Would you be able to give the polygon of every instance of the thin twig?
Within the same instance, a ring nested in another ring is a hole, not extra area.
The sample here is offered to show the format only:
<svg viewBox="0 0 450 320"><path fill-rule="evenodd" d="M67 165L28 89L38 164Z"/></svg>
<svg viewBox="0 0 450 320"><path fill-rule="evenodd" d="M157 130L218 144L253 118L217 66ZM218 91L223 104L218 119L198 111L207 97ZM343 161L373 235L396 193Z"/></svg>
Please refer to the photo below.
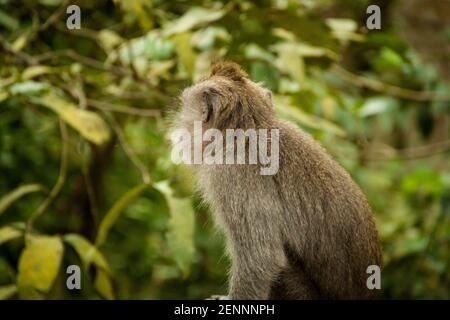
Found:
<svg viewBox="0 0 450 320"><path fill-rule="evenodd" d="M403 88L381 82L381 81L357 75L335 64L331 68L331 70L342 78L352 83L357 86L362 87L368 88L374 91L386 93L386 94L409 100L418 101L450 101L450 96L448 95L440 94L436 92L431 92L417 91Z"/></svg>
<svg viewBox="0 0 450 320"><path fill-rule="evenodd" d="M75 84L73 85L68 86L64 86L70 93L70 95L78 100L80 108L82 109L86 109L87 107L87 100L86 95L83 88L84 88L84 82L82 76L78 73L74 76L76 76ZM72 83L73 79L68 76L68 74L63 74L62 77L67 83Z"/></svg>
<svg viewBox="0 0 450 320"><path fill-rule="evenodd" d="M134 61L134 57L132 47L131 45L127 45L126 47L127 49L129 60L129 67L133 76L134 79L138 79L139 77L139 75L135 66L133 62Z"/></svg>
<svg viewBox="0 0 450 320"><path fill-rule="evenodd" d="M141 173L142 178L143 182L147 184L151 182L149 171L137 156L134 151L129 145L125 138L125 136L122 130L112 114L107 112L103 112L108 119L116 134L118 138L120 144L125 153L130 160L137 168Z"/></svg>
<svg viewBox="0 0 450 320"><path fill-rule="evenodd" d="M60 17L66 12L66 8L69 1L67 0L65 0L57 10L52 14L49 17L46 21L35 30L36 31L38 32L47 30L50 26L59 21Z"/></svg>
<svg viewBox="0 0 450 320"><path fill-rule="evenodd" d="M160 110L152 109L143 109L131 107L109 103L104 101L100 101L86 98L86 106L87 106L103 111L127 114L136 116L147 117L160 117L162 113ZM60 88L64 90L68 94L75 99L79 100L80 98L78 93L69 86L65 85L60 85Z"/></svg>
<svg viewBox="0 0 450 320"><path fill-rule="evenodd" d="M167 95L159 88L154 86L145 78L133 73L130 69L112 65L107 65L103 62L92 58L81 55L71 49L58 51L53 51L42 54L41 55L33 56L21 51L14 50L0 33L0 51L3 51L12 56L17 60L28 66L38 65L47 60L59 57L65 57L92 68L104 71L120 77L128 76L132 77L137 81L152 88L152 92L159 100L167 100ZM143 98L148 96L144 94L142 94Z"/></svg>
<svg viewBox="0 0 450 320"><path fill-rule="evenodd" d="M450 140L446 140L422 146L403 149L399 150L400 156L404 159L410 159L427 157L433 155L443 152L447 151L450 147Z"/></svg>
<svg viewBox="0 0 450 320"><path fill-rule="evenodd" d="M42 61L56 57L66 57L85 65L93 68L112 73L119 76L132 76L131 72L128 69L111 65L106 65L102 62L98 60L85 56L79 54L73 50L69 49L67 50L52 52L50 52L37 57L38 61L42 62Z"/></svg>
<svg viewBox="0 0 450 320"><path fill-rule="evenodd" d="M67 173L68 157L68 134L66 125L62 119L59 120L60 127L62 148L61 149L61 158L60 169L58 177L56 182L54 186L45 200L41 204L32 214L28 220L27 225L27 232L29 233L32 229L33 224L35 220L41 216L53 201L59 193L64 185L66 178Z"/></svg>
<svg viewBox="0 0 450 320"><path fill-rule="evenodd" d="M47 30L51 25L58 21L65 11L67 6L68 0L65 0L57 10L52 14L49 17L43 24L37 26L30 29L26 32L26 41L28 42L30 37L33 36L39 32ZM15 50L11 48L7 41L0 35L0 49L2 49L6 52L12 55L21 61L28 65L36 65L40 62L34 57L25 53L25 52Z"/></svg>
<svg viewBox="0 0 450 320"><path fill-rule="evenodd" d="M87 28L83 26L81 29L75 29L69 30L65 24L63 23L57 23L54 25L56 29L60 31L68 34L82 37L87 38L93 40L97 42L98 38L98 31Z"/></svg>
<svg viewBox="0 0 450 320"><path fill-rule="evenodd" d="M91 99L86 100L88 106L101 110L127 114L145 117L157 117L161 115L161 111L153 109L144 109L122 106L120 106L102 101L99 101Z"/></svg>
<svg viewBox="0 0 450 320"><path fill-rule="evenodd" d="M107 65L103 62L86 56L81 55L73 50L69 49L67 50L57 51L53 52L49 52L35 57L36 61L40 63L44 61L52 59L56 57L65 57L80 63L89 67L107 72L121 77L128 76L132 77L133 79L146 85L151 86L153 90L157 92L161 95L165 95L160 91L162 90L151 85L149 80L136 74L133 74L132 70L126 68L113 65Z"/></svg>
<svg viewBox="0 0 450 320"><path fill-rule="evenodd" d="M94 190L90 171L88 162L86 161L87 155L86 148L91 148L90 144L85 144L81 152L82 156L82 166L81 166L87 193L89 202L90 212L95 226L97 226L99 214L98 204L96 195ZM67 86L67 88L70 92L72 96L77 98L81 109L87 109L87 102L85 93L83 89L84 84L83 79L80 74L77 74L77 85L72 90L70 86ZM69 78L65 80L70 80Z"/></svg>
<svg viewBox="0 0 450 320"><path fill-rule="evenodd" d="M94 222L96 227L98 223L99 211L97 199L93 185L88 163L87 158L87 151L86 153L87 148L92 148L88 144L84 144L85 148L83 148L81 153L82 155L82 172L83 174L90 207L90 212Z"/></svg>
<svg viewBox="0 0 450 320"><path fill-rule="evenodd" d="M1 50L8 54L12 56L17 60L28 66L36 65L39 63L38 62L34 57L27 54L23 52L14 50L9 44L4 37L0 34L0 50Z"/></svg>
<svg viewBox="0 0 450 320"><path fill-rule="evenodd" d="M394 159L398 159L407 160L427 157L435 155L446 151L450 149L450 140L442 141L426 145L415 147L400 149L389 149L387 153L384 154L387 156L382 156L378 157L374 156L370 156L366 159L375 161L379 160Z"/></svg>

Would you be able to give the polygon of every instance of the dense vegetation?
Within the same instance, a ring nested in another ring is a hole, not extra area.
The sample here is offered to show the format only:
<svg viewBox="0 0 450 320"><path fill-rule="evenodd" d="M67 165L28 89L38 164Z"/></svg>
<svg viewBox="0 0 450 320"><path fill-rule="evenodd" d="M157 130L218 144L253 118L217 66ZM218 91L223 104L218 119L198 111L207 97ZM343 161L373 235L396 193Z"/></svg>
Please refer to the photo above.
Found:
<svg viewBox="0 0 450 320"><path fill-rule="evenodd" d="M450 30L445 1L378 1L382 11L382 30L366 30L367 0L193 1L131 0L100 1L26 0L0 0L0 298L105 298L132 299L201 298L226 292L226 272L229 262L224 255L223 237L214 230L210 214L193 189L193 180L188 170L172 164L167 136L170 113L177 105L176 97L182 89L207 74L212 61L224 58L235 60L247 70L253 80L264 82L273 92L277 112L311 133L349 171L365 192L374 211L384 248L381 298L450 298L450 205L449 134L450 114L448 72ZM66 267L73 264L82 266L82 290L66 290ZM69 30L66 26L67 4L78 4L81 9L81 30Z"/></svg>

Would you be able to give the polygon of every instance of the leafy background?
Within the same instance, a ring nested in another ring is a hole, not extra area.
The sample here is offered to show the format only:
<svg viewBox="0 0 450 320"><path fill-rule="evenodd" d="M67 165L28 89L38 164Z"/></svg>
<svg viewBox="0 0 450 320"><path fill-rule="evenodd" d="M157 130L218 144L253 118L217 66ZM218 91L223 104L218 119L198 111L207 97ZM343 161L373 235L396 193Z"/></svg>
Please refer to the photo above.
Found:
<svg viewBox="0 0 450 320"><path fill-rule="evenodd" d="M224 254L222 235L216 232L207 209L193 190L193 180L188 170L171 164L167 131L170 112L177 106L176 98L182 89L207 74L212 61L224 58L235 60L247 70L253 80L264 82L273 92L277 112L309 132L348 170L366 193L375 214L384 249L381 298L450 298L450 245L449 96L450 12L449 1L282 0L264 1L189 1L127 0L71 1L81 6L81 30L67 30L67 0L0 0L0 298L49 299L133 299L202 298L226 292L226 272L229 262ZM382 9L382 30L366 30L366 7L377 3ZM73 263L82 268L82 290L66 290L66 268Z"/></svg>

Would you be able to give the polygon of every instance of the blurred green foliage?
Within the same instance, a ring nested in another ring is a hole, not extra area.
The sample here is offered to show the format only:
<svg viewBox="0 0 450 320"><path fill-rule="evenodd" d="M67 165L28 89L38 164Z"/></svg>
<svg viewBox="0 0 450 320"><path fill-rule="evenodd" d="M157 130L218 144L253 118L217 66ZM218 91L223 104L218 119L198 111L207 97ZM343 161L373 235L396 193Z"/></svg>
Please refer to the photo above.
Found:
<svg viewBox="0 0 450 320"><path fill-rule="evenodd" d="M67 30L66 25L68 1L59 0L19 1L0 0L0 298L75 299L83 298L130 299L202 298L226 292L226 273L229 263L224 253L223 238L214 228L208 210L194 191L192 177L188 169L172 165L167 134L171 112L176 108L178 95L181 90L207 74L212 61L231 58L241 64L255 81L261 81L273 91L276 109L280 116L293 121L320 141L352 175L365 191L375 214L384 249L381 298L450 298L450 210L449 125L450 121L449 86L439 75L439 66L424 57L404 39L388 12L398 11L398 1L378 1L383 11L382 30L366 30L365 25L367 1L332 0L200 1L124 0L75 1L81 8L81 30ZM66 290L66 267L73 263L82 266L82 290Z"/></svg>

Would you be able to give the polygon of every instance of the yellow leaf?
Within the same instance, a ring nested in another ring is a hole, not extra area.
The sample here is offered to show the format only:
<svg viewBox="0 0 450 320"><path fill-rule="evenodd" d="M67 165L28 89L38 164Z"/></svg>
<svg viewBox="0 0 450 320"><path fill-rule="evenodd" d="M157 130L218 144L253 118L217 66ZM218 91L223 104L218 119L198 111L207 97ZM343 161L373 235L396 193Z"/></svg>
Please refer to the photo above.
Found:
<svg viewBox="0 0 450 320"><path fill-rule="evenodd" d="M30 235L27 239L27 244L20 257L19 262L17 283L20 297L24 299L37 299L42 298L42 293L48 292L51 288L59 270L64 250L61 239L57 236L34 236Z"/></svg>
<svg viewBox="0 0 450 320"><path fill-rule="evenodd" d="M348 19L334 18L330 18L325 21L327 26L331 29L333 37L345 43L350 40L357 41L364 41L364 36L360 34L356 33L358 25L354 20Z"/></svg>
<svg viewBox="0 0 450 320"><path fill-rule="evenodd" d="M24 32L11 44L11 48L15 51L22 51L29 40L31 32Z"/></svg>
<svg viewBox="0 0 450 320"><path fill-rule="evenodd" d="M8 299L14 295L17 291L17 289L16 285L12 284L11 285L1 286L0 289L0 300L4 300Z"/></svg>
<svg viewBox="0 0 450 320"><path fill-rule="evenodd" d="M5 91L0 91L0 102L4 101L5 100L9 97L9 92Z"/></svg>
<svg viewBox="0 0 450 320"><path fill-rule="evenodd" d="M95 281L94 285L97 290L105 299L112 300L114 299L114 293L110 278L108 274L103 270L102 269L98 269L96 274Z"/></svg>
<svg viewBox="0 0 450 320"><path fill-rule="evenodd" d="M145 0L113 0L117 3L120 4L123 10L136 17L141 25L142 29L147 30L151 29L153 25L153 21L151 20L151 16L147 13L153 9L153 1Z"/></svg>
<svg viewBox="0 0 450 320"><path fill-rule="evenodd" d="M78 254L86 267L93 263L97 267L95 279L94 284L97 290L104 298L109 299L114 299L114 295L113 288L111 283L109 267L105 259L99 250L91 243L83 237L77 234L69 234L64 236L64 240L72 246Z"/></svg>
<svg viewBox="0 0 450 320"><path fill-rule="evenodd" d="M85 138L91 142L100 145L104 143L110 139L110 131L107 125L101 117L97 113L77 108L75 105L54 94L48 94L39 98L33 98L32 101L47 107L54 111L56 113L66 122L81 134Z"/></svg>
<svg viewBox="0 0 450 320"><path fill-rule="evenodd" d="M63 237L64 241L70 244L75 250L78 254L85 265L88 266L92 263L97 267L109 272L109 267L104 257L98 249L88 240L82 236L77 234L68 234Z"/></svg>
<svg viewBox="0 0 450 320"><path fill-rule="evenodd" d="M41 75L50 73L53 71L51 67L40 65L36 65L38 66L32 66L25 69L22 74L22 79L24 80L28 80Z"/></svg>
<svg viewBox="0 0 450 320"><path fill-rule="evenodd" d="M117 47L124 41L122 37L119 36L116 32L106 29L100 31L97 35L98 40L99 42L105 50L109 51Z"/></svg>
<svg viewBox="0 0 450 320"><path fill-rule="evenodd" d="M17 229L10 226L6 226L1 228L0 229L0 244L11 240L19 237L22 235L22 231Z"/></svg>
<svg viewBox="0 0 450 320"><path fill-rule="evenodd" d="M322 130L329 133L342 137L346 137L346 132L339 126L330 121L305 112L299 108L293 105L291 99L288 97L280 96L276 95L278 96L274 96L274 100L276 107L277 113L282 117L287 119L291 119L301 124L311 128Z"/></svg>
<svg viewBox="0 0 450 320"><path fill-rule="evenodd" d="M322 99L322 107L323 113L326 119L330 120L334 118L335 103L333 98L329 96L327 96Z"/></svg>

